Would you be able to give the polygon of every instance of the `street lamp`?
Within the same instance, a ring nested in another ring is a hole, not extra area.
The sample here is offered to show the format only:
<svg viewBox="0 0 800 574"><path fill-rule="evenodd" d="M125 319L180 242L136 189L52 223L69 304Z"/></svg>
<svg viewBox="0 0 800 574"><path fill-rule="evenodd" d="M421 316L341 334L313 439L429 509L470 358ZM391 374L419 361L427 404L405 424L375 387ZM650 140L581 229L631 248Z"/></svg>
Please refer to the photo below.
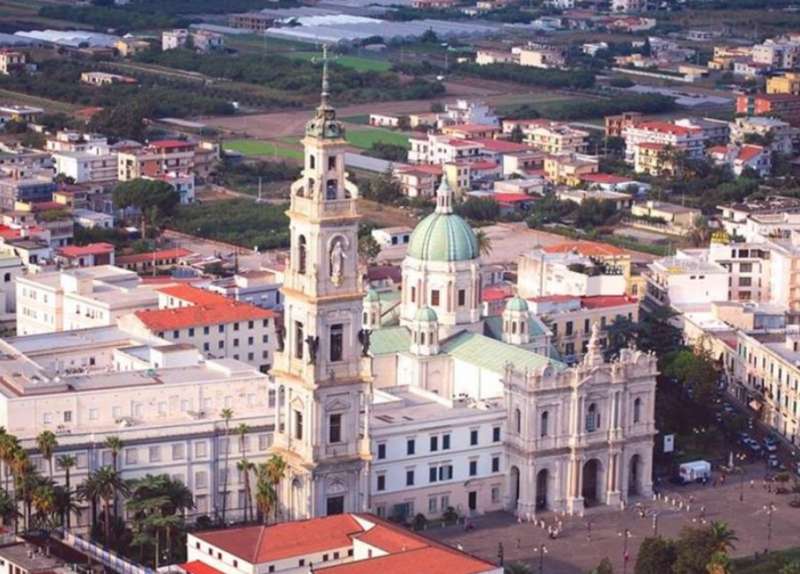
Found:
<svg viewBox="0 0 800 574"><path fill-rule="evenodd" d="M543 574L544 570L544 555L548 553L547 547L543 544L538 544L539 562L539 574Z"/></svg>
<svg viewBox="0 0 800 574"><path fill-rule="evenodd" d="M745 472L743 466L740 466L740 486L739 501L742 502L744 501L744 488L745 476L744 478ZM735 460L742 464L746 459L746 455L743 453L738 453Z"/></svg>
<svg viewBox="0 0 800 574"><path fill-rule="evenodd" d="M765 551L765 555L768 554L771 543L772 529L772 520L773 514L776 510L776 507L774 503L771 502L763 507L766 512L768 516L768 528L767 545Z"/></svg>
<svg viewBox="0 0 800 574"><path fill-rule="evenodd" d="M627 574L627 565L629 557L628 550L628 539L632 537L631 531L627 527L623 531L619 532L619 536L623 538L623 574Z"/></svg>

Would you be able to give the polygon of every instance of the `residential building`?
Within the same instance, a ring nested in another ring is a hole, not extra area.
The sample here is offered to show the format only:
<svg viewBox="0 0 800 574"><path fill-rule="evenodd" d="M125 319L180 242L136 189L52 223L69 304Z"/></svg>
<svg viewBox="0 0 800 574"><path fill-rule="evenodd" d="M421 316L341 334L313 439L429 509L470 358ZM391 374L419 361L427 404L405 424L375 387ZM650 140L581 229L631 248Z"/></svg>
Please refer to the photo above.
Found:
<svg viewBox="0 0 800 574"><path fill-rule="evenodd" d="M529 125L522 128L526 143L539 150L549 154L572 153L583 153L587 151L589 135L586 131L573 128L563 123L544 120L535 125Z"/></svg>
<svg viewBox="0 0 800 574"><path fill-rule="evenodd" d="M388 247L408 244L412 230L411 228L403 226L380 228L372 230L371 235L382 247Z"/></svg>
<svg viewBox="0 0 800 574"><path fill-rule="evenodd" d="M273 524L268 526L250 526L189 534L186 542L188 562L177 567L184 574L230 574L239 569L249 572L267 572L279 574L310 574L324 571L328 574L363 574L376 571L393 572L413 571L419 574L433 574L445 570L451 574L502 574L503 568L461 552L369 514L341 514L322 518Z"/></svg>
<svg viewBox="0 0 800 574"><path fill-rule="evenodd" d="M520 59L518 54L508 50L502 50L483 48L479 48L476 53L475 63L479 65L504 64L519 64Z"/></svg>
<svg viewBox="0 0 800 574"><path fill-rule="evenodd" d="M642 147L641 144L658 144L658 150L664 150L666 146L678 153L683 153L688 159L702 159L705 145L705 136L702 129L698 127L688 127L661 120L637 122L624 128L623 133L625 140L625 158L628 163L638 164L637 173L647 172L653 173L652 169L643 157L640 162L636 162L637 155L650 156L655 154L649 152L657 151L655 146ZM655 164L661 164L658 160ZM658 175L658 169L654 175Z"/></svg>
<svg viewBox="0 0 800 574"><path fill-rule="evenodd" d="M408 153L408 162L414 164L431 164L436 165L463 160L474 161L481 159L482 144L468 140L436 134L428 134L427 136L409 138L410 149Z"/></svg>
<svg viewBox="0 0 800 574"><path fill-rule="evenodd" d="M250 12L248 13L234 14L230 15L228 21L230 26L234 28L249 30L262 33L267 29L274 25L275 19L273 16L259 12Z"/></svg>
<svg viewBox="0 0 800 574"><path fill-rule="evenodd" d="M757 44L752 47L752 58L753 62L775 68L790 70L798 68L800 64L800 43L769 39L761 44Z"/></svg>
<svg viewBox="0 0 800 574"><path fill-rule="evenodd" d="M730 273L721 265L697 257L679 253L675 256L661 258L648 265L649 271L646 277L647 287L644 302L649 307L667 306L679 310L685 307L690 309L692 305L706 305L712 302L728 300L729 282Z"/></svg>
<svg viewBox="0 0 800 574"><path fill-rule="evenodd" d="M639 304L638 299L623 295L597 296L584 297L573 295L554 294L535 297L528 301L531 311L544 322L552 335L551 342L563 361L572 364L581 360L588 350L591 339L593 325L599 324L601 335L600 345L604 348L608 345L607 329L620 317L634 323L638 322L639 312Z"/></svg>
<svg viewBox="0 0 800 574"><path fill-rule="evenodd" d="M232 276L213 280L206 284L197 285L233 300L251 304L266 309L279 309L283 306L280 291L283 281L282 273L274 271L266 271L249 270L251 271L242 271Z"/></svg>
<svg viewBox="0 0 800 574"><path fill-rule="evenodd" d="M626 13L643 12L647 10L648 4L648 0L611 0L611 11L617 13Z"/></svg>
<svg viewBox="0 0 800 574"><path fill-rule="evenodd" d="M768 78L766 82L766 94L783 94L800 95L800 73L794 72L786 72L782 74Z"/></svg>
<svg viewBox="0 0 800 574"><path fill-rule="evenodd" d="M35 123L44 113L44 109L39 107L13 104L0 105L0 126L12 120L30 123Z"/></svg>
<svg viewBox="0 0 800 574"><path fill-rule="evenodd" d="M681 127L694 128L701 130L704 143L705 146L728 143L730 136L730 125L728 121L710 118L688 117L675 120L674 124Z"/></svg>
<svg viewBox="0 0 800 574"><path fill-rule="evenodd" d="M600 189L606 191L626 192L635 195L639 193L648 191L652 187L648 184L633 178L604 173L595 173L582 176L582 184L591 189Z"/></svg>
<svg viewBox="0 0 800 574"><path fill-rule="evenodd" d="M75 184L95 184L103 186L111 185L117 181L118 173L118 158L117 153L111 150L108 145L102 143L95 146L80 146L82 151L58 151L53 153L56 173L72 179Z"/></svg>
<svg viewBox="0 0 800 574"><path fill-rule="evenodd" d="M788 123L796 127L800 126L800 95L786 94L758 94L754 95L741 95L737 97L736 104L736 113L741 114L775 117Z"/></svg>
<svg viewBox="0 0 800 574"><path fill-rule="evenodd" d="M501 175L501 168L499 164L490 160L480 160L478 161L463 161L449 162L442 165L443 175L443 181L446 181L451 188L458 193L464 193L473 189L484 188L489 188Z"/></svg>
<svg viewBox="0 0 800 574"><path fill-rule="evenodd" d="M442 167L439 165L433 165L419 164L421 165L403 166L395 167L393 175L399 181L404 195L411 198L420 197L433 197L436 189L442 177Z"/></svg>
<svg viewBox="0 0 800 574"><path fill-rule="evenodd" d="M56 250L56 259L68 268L83 267L92 267L104 265L114 265L114 245L107 243L94 243L83 246L70 245L62 247Z"/></svg>
<svg viewBox="0 0 800 574"><path fill-rule="evenodd" d="M13 255L4 254L0 256L0 276L2 279L0 282L0 321L5 323L15 321L16 317L16 278L24 274L25 268L22 261L18 256Z"/></svg>
<svg viewBox="0 0 800 574"><path fill-rule="evenodd" d="M380 114L370 114L369 119L369 124L373 126L378 127L398 128L400 123L400 117L396 115Z"/></svg>
<svg viewBox="0 0 800 574"><path fill-rule="evenodd" d="M112 229L114 225L114 216L110 214L81 208L75 208L72 212L74 222L86 229Z"/></svg>
<svg viewBox="0 0 800 574"><path fill-rule="evenodd" d="M195 160L196 143L182 140L163 140L150 143L147 147L126 151L120 151L118 155L117 176L120 181L129 181L147 176L154 177L162 176L171 173L190 173L194 170Z"/></svg>
<svg viewBox="0 0 800 574"><path fill-rule="evenodd" d="M213 50L222 48L224 45L224 35L206 30L200 29L175 29L162 31L162 51L164 51L186 47L190 41L192 49L201 52L207 52Z"/></svg>
<svg viewBox="0 0 800 574"><path fill-rule="evenodd" d="M229 358L247 363L265 373L269 371L276 345L275 312L241 301L237 301L207 290L185 285L176 285L157 289L159 301L157 309L141 309L119 319L119 324L132 333L153 335L179 345L190 345L200 350L207 359L222 359Z"/></svg>
<svg viewBox="0 0 800 574"><path fill-rule="evenodd" d="M442 127L441 131L443 135L466 140L484 139L489 140L493 139L500 131L500 126L490 124L486 125L482 124L450 124Z"/></svg>
<svg viewBox="0 0 800 574"><path fill-rule="evenodd" d="M800 139L800 128L794 127L785 121L775 118L758 116L736 117L731 126L731 132L730 139L731 143L739 145L744 144L756 144L768 146L770 150L784 155L791 156Z"/></svg>
<svg viewBox="0 0 800 574"><path fill-rule="evenodd" d="M626 210L630 208L633 203L633 197L629 194L620 192L600 190L600 189L591 190L577 189L561 189L556 191L556 196L560 199L566 201L571 201L579 205L588 199L610 202L614 204L615 211Z"/></svg>
<svg viewBox="0 0 800 574"><path fill-rule="evenodd" d="M520 65L544 69L559 68L563 68L566 64L566 60L563 49L554 46L539 44L529 44L514 49L518 56Z"/></svg>
<svg viewBox="0 0 800 574"><path fill-rule="evenodd" d="M7 210L14 210L16 202L32 203L50 201L57 186L53 180L52 172L48 173L43 170L31 169L24 167L10 167L6 168L0 167L0 208Z"/></svg>
<svg viewBox="0 0 800 574"><path fill-rule="evenodd" d="M485 103L478 101L471 101L463 99L459 99L454 103L445 105L445 113L439 115L439 127L450 124L500 125L499 118Z"/></svg>
<svg viewBox="0 0 800 574"><path fill-rule="evenodd" d="M702 215L700 210L666 202L651 200L646 200L648 201L635 203L631 209L631 215L635 217L662 222L674 233L680 234L684 234L694 227L696 219Z"/></svg>
<svg viewBox="0 0 800 574"><path fill-rule="evenodd" d="M129 57L134 56L151 48L151 44L146 40L134 37L125 36L121 38L114 44L114 47L121 57Z"/></svg>
<svg viewBox="0 0 800 574"><path fill-rule="evenodd" d="M104 86L118 84L134 84L138 83L136 79L129 76L97 71L93 71L89 72L83 72L81 75L81 82L95 86Z"/></svg>
<svg viewBox="0 0 800 574"><path fill-rule="evenodd" d="M193 172L182 172L170 171L154 177L149 176L145 176L144 179L156 179L170 185L179 195L181 204L184 205L190 204L195 202L195 177Z"/></svg>
<svg viewBox="0 0 800 574"><path fill-rule="evenodd" d="M597 158L580 154L566 153L554 154L545 156L543 165L545 178L551 183L557 185L578 186L584 177L589 174L597 173L599 169L599 163Z"/></svg>
<svg viewBox="0 0 800 574"><path fill-rule="evenodd" d="M767 177L771 172L771 151L759 145L745 145L739 146L735 145L717 146L712 147L707 150L710 159L715 165L728 167L735 175L740 176L748 169L759 177Z"/></svg>
<svg viewBox="0 0 800 574"><path fill-rule="evenodd" d="M800 217L800 200L792 197L774 196L769 196L762 199L747 198L744 202L717 206L721 211L720 221L727 234L732 237L740 237L749 242L758 242L777 237L788 238Z"/></svg>
<svg viewBox="0 0 800 574"><path fill-rule="evenodd" d="M195 254L184 248L177 247L172 248L143 253L121 255L116 258L116 264L121 268L141 274L155 274L169 271L180 265L182 261Z"/></svg>
<svg viewBox="0 0 800 574"><path fill-rule="evenodd" d="M750 301L768 303L772 300L770 287L772 279L771 248L767 243L758 243L732 242L720 234L715 234L706 253L697 256L704 257L709 261L718 264L729 272L729 280L728 301ZM775 277L776 282L780 282L780 277Z"/></svg>
<svg viewBox="0 0 800 574"><path fill-rule="evenodd" d="M98 148L109 148L108 138L99 134L93 134L68 130L57 131L55 136L50 136L45 139L45 149L49 152L57 153L70 152L86 152Z"/></svg>
<svg viewBox="0 0 800 574"><path fill-rule="evenodd" d="M0 50L0 73L4 75L9 75L20 72L25 70L27 59L26 53L13 50Z"/></svg>
<svg viewBox="0 0 800 574"><path fill-rule="evenodd" d="M68 331L115 324L120 317L140 309L150 309L158 307L158 292L143 283L136 274L110 265L92 266L64 271L52 271L25 275L16 279L17 323L17 334L24 335ZM80 257L79 253L68 249L66 254Z"/></svg>

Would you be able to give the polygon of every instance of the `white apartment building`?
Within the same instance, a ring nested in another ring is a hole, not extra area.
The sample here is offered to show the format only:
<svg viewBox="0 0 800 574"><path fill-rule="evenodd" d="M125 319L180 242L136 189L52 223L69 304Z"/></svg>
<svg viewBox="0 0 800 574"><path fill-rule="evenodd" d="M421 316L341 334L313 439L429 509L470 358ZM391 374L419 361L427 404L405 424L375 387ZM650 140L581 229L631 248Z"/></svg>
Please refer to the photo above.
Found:
<svg viewBox="0 0 800 574"><path fill-rule="evenodd" d="M709 250L699 250L710 261L720 265L729 272L729 280L728 301L744 301L771 302L771 250L767 244L761 243L735 243L712 240ZM689 254L696 251L689 249Z"/></svg>
<svg viewBox="0 0 800 574"><path fill-rule="evenodd" d="M661 258L648 265L650 271L646 276L647 286L644 302L650 307L668 306L679 310L683 307L690 307L694 305L707 305L716 301L728 301L730 272L720 265L692 255L680 252L674 256Z"/></svg>
<svg viewBox="0 0 800 574"><path fill-rule="evenodd" d="M748 199L744 202L718 206L721 212L720 220L725 231L731 236L743 237L745 241L752 242L762 241L769 237L783 237L788 238L800 211L800 200L791 197L777 196L770 196L760 200Z"/></svg>
<svg viewBox="0 0 800 574"><path fill-rule="evenodd" d="M279 309L282 305L282 300L280 289L283 283L283 274L276 271L260 271L252 270L238 273L232 277L216 279L206 284L197 284L199 286L234 300L254 305L266 309Z"/></svg>
<svg viewBox="0 0 800 574"><path fill-rule="evenodd" d="M16 291L15 282L17 278L23 275L25 268L20 258L14 255L0 255L0 322L13 321L16 319Z"/></svg>
<svg viewBox="0 0 800 574"><path fill-rule="evenodd" d="M565 66L566 60L563 50L554 46L532 44L513 48L512 52L519 58L519 65L543 69L561 68Z"/></svg>
<svg viewBox="0 0 800 574"><path fill-rule="evenodd" d="M762 141L770 140L768 146L771 150L784 155L792 155L795 147L800 138L800 129L792 126L788 123L776 118L760 116L737 117L731 124L730 142L739 145L747 143L748 136L756 136L762 138Z"/></svg>
<svg viewBox="0 0 800 574"><path fill-rule="evenodd" d="M518 268L518 292L521 297L530 298L551 295L587 296L614 295L625 295L627 286L626 267L624 261L617 265L612 261L604 262L578 251L554 252L544 247L520 256Z"/></svg>
<svg viewBox="0 0 800 574"><path fill-rule="evenodd" d="M761 177L765 177L770 174L772 166L771 162L772 150L758 145L750 145L746 144L739 146L732 144L723 146L715 146L708 149L709 158L715 165L728 167L734 175L741 176L747 170L751 170Z"/></svg>
<svg viewBox="0 0 800 574"><path fill-rule="evenodd" d="M543 120L543 121L522 126L522 130L526 143L541 151L549 154L568 153L583 153L587 151L589 133L583 130L575 129L564 123L554 122Z"/></svg>
<svg viewBox="0 0 800 574"><path fill-rule="evenodd" d="M774 68L789 69L787 70L796 69L800 64L800 43L780 40L768 39L763 43L752 46L752 59L754 63L761 64Z"/></svg>
<svg viewBox="0 0 800 574"><path fill-rule="evenodd" d="M460 161L479 161L484 146L480 143L438 134L429 134L425 137L417 138L409 138L410 148L408 155L408 162L414 164L431 164L438 165Z"/></svg>
<svg viewBox="0 0 800 574"><path fill-rule="evenodd" d="M80 184L86 183L104 185L109 185L117 182L117 153L113 152L106 146L87 147L86 151L73 152L65 151L57 152L53 154L56 172L61 175L71 178L75 183Z"/></svg>
<svg viewBox="0 0 800 574"><path fill-rule="evenodd" d="M500 126L499 118L491 108L482 102L459 99L453 104L446 104L444 113L439 117L438 124L439 129L445 125L458 124L492 125L495 126Z"/></svg>
<svg viewBox="0 0 800 574"><path fill-rule="evenodd" d="M702 159L704 155L705 137L702 129L695 127L685 127L666 121L658 120L637 122L624 128L623 135L625 142L625 158L628 163L634 163L637 147L641 144L659 144L665 146L670 146L677 151L685 153L689 159Z"/></svg>
<svg viewBox="0 0 800 574"><path fill-rule="evenodd" d="M204 361L196 349L151 337L138 337L113 326L27 336L0 341L4 359L0 364L0 372L7 383L0 390L0 425L20 439L23 447L31 450L33 462L46 474L47 462L36 452L35 438L43 429L56 433L58 444L54 455L72 454L78 463L71 473L72 485L81 482L90 471L112 463L112 452L103 445L108 436L118 436L124 445L117 464L124 480L165 473L187 485L194 492L197 514L214 514L221 506L224 477L228 472L229 515L239 516L244 500L242 483L235 466L243 455L239 438L227 438L219 413L224 407L233 409L232 429L243 423L251 428L244 441L246 456L254 462L264 462L271 439L272 419L268 402L269 379L250 366L234 360ZM72 520L79 527L87 524L88 511ZM54 468L55 482L64 481L63 470Z"/></svg>
<svg viewBox="0 0 800 574"><path fill-rule="evenodd" d="M17 334L24 335L65 331L100 326L113 325L122 316L137 310L155 308L158 304L158 293L149 287L141 284L141 280L136 273L107 265L63 271L53 271L21 276L16 279L17 323Z"/></svg>
<svg viewBox="0 0 800 574"><path fill-rule="evenodd" d="M98 148L109 147L107 137L97 134L84 133L75 131L59 131L52 137L47 138L45 144L45 149L50 152L56 153L67 152L72 153L81 152L85 152L92 148Z"/></svg>
<svg viewBox="0 0 800 574"><path fill-rule="evenodd" d="M270 369L276 344L274 312L254 305L233 300L210 291L186 285L158 288L158 308L138 310L119 319L119 324L131 333L161 337L177 345L189 345L199 350L208 360L228 358L244 362L266 373Z"/></svg>
<svg viewBox="0 0 800 574"><path fill-rule="evenodd" d="M611 0L611 11L617 13L629 13L646 11L648 7L648 0Z"/></svg>

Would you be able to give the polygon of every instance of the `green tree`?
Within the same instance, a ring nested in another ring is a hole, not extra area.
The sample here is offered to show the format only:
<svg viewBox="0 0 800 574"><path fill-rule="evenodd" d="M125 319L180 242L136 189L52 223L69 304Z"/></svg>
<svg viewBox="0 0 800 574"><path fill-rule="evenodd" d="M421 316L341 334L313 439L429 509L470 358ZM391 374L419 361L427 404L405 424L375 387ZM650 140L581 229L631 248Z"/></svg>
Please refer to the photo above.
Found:
<svg viewBox="0 0 800 574"><path fill-rule="evenodd" d="M716 550L716 541L710 528L687 528L683 529L676 545L676 561L673 569L675 574L707 574L707 566Z"/></svg>
<svg viewBox="0 0 800 574"><path fill-rule="evenodd" d="M56 460L57 466L65 472L65 492L67 499L67 506L71 505L71 469L77 466L77 459L72 455L61 455ZM64 516L61 517L68 530L71 526L71 512L67 511Z"/></svg>
<svg viewBox="0 0 800 574"><path fill-rule="evenodd" d="M504 566L504 574L532 574L531 568L527 565L523 563L519 562L515 562Z"/></svg>
<svg viewBox="0 0 800 574"><path fill-rule="evenodd" d="M249 510L251 497L250 478L250 473L255 466L247 460L246 447L247 434L250 430L248 424L242 423L237 427L236 432L239 437L239 447L242 458L237 464L237 468L243 478L244 484L245 498L243 512L243 517L244 521L249 521Z"/></svg>
<svg viewBox="0 0 800 574"><path fill-rule="evenodd" d="M402 188L399 181L394 178L391 169L377 176L371 177L361 188L361 192L364 198L383 204L389 205L394 204L401 200L403 196Z"/></svg>
<svg viewBox="0 0 800 574"><path fill-rule="evenodd" d="M648 537L643 540L638 553L634 570L634 574L672 574L673 570L673 566L676 560L676 550L673 542L659 537Z"/></svg>
<svg viewBox="0 0 800 574"><path fill-rule="evenodd" d="M520 124L516 124L512 130L510 134L509 138L512 142L521 143L524 139L524 134Z"/></svg>
<svg viewBox="0 0 800 574"><path fill-rule="evenodd" d="M151 109L136 99L132 104L130 101L122 102L112 107L108 107L93 115L88 124L88 129L93 132L103 133L113 138L122 139L128 139L140 141L144 139L146 130L145 118L149 115Z"/></svg>
<svg viewBox="0 0 800 574"><path fill-rule="evenodd" d="M222 507L221 517L223 524L225 523L228 497L228 487L229 463L231 447L230 442L230 422L233 417L233 410L229 408L223 408L220 413L220 417L223 421L225 432L225 470L223 476L223 484Z"/></svg>
<svg viewBox="0 0 800 574"><path fill-rule="evenodd" d="M358 253L360 258L369 264L375 261L381 252L381 246L371 234L366 234L359 237L358 242Z"/></svg>
<svg viewBox="0 0 800 574"><path fill-rule="evenodd" d="M277 492L269 476L269 468L267 463L260 463L256 469L256 476L255 497L256 507L261 518L263 524L267 524L269 517L272 512L277 510Z"/></svg>
<svg viewBox="0 0 800 574"><path fill-rule="evenodd" d="M778 574L800 574L800 560L793 560L782 567Z"/></svg>
<svg viewBox="0 0 800 574"><path fill-rule="evenodd" d="M49 477L52 481L53 473L53 455L54 451L57 446L57 439L55 435L52 431L46 430L37 435L36 440L37 447L42 456L48 461L49 469Z"/></svg>
<svg viewBox="0 0 800 574"><path fill-rule="evenodd" d="M708 219L701 215L698 215L694 220L688 236L690 243L695 247L707 246L711 238L712 231L709 225Z"/></svg>
<svg viewBox="0 0 800 574"><path fill-rule="evenodd" d="M613 566L609 558L605 557L601 561L596 568L593 569L591 574L613 574L614 572Z"/></svg>
<svg viewBox="0 0 800 574"><path fill-rule="evenodd" d="M477 239L478 247L479 254L483 256L489 256L492 252L493 248L492 243L492 239L488 235L483 229L479 229L475 234Z"/></svg>
<svg viewBox="0 0 800 574"><path fill-rule="evenodd" d="M715 545L715 549L717 552L726 553L735 549L735 543L738 539L733 530L725 522L719 521L713 521L709 527L713 537Z"/></svg>
<svg viewBox="0 0 800 574"><path fill-rule="evenodd" d="M173 216L180 202L180 195L170 184L157 180L135 179L130 181L119 183L114 189L112 194L114 206L118 209L134 208L140 213L142 228L142 238L146 237L146 226L158 227L164 218Z"/></svg>
<svg viewBox="0 0 800 574"><path fill-rule="evenodd" d="M9 525L12 521L16 521L18 514L17 504L11 496L4 490L0 490L0 518L4 527Z"/></svg>
<svg viewBox="0 0 800 574"><path fill-rule="evenodd" d="M709 562L706 566L707 574L730 574L731 563L726 553L722 551L718 551L713 553Z"/></svg>
<svg viewBox="0 0 800 574"><path fill-rule="evenodd" d="M270 482L274 495L274 512L277 520L279 498L278 494L281 481L285 478L288 466L285 460L280 455L274 454L268 460L266 464L265 471L267 480Z"/></svg>
<svg viewBox="0 0 800 574"><path fill-rule="evenodd" d="M127 497L130 488L120 477L118 472L110 466L103 466L91 473L79 487L79 496L85 500L92 501L101 500L103 509L103 537L105 545L110 546L111 542L112 507L117 496Z"/></svg>

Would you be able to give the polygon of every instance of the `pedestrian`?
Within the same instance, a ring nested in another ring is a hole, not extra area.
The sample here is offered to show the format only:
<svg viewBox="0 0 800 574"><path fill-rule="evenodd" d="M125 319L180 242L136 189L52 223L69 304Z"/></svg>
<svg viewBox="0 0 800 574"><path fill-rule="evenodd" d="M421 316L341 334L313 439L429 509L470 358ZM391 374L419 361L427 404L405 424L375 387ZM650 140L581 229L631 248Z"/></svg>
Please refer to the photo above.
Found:
<svg viewBox="0 0 800 574"><path fill-rule="evenodd" d="M521 547L521 541L518 537L516 540L516 547L518 551Z"/></svg>
<svg viewBox="0 0 800 574"><path fill-rule="evenodd" d="M752 478L750 481L750 488L753 489L754 487L754 481Z"/></svg>
<svg viewBox="0 0 800 574"><path fill-rule="evenodd" d="M587 534L586 532L586 534L587 542L591 542L591 534L592 524L590 520L586 523Z"/></svg>

